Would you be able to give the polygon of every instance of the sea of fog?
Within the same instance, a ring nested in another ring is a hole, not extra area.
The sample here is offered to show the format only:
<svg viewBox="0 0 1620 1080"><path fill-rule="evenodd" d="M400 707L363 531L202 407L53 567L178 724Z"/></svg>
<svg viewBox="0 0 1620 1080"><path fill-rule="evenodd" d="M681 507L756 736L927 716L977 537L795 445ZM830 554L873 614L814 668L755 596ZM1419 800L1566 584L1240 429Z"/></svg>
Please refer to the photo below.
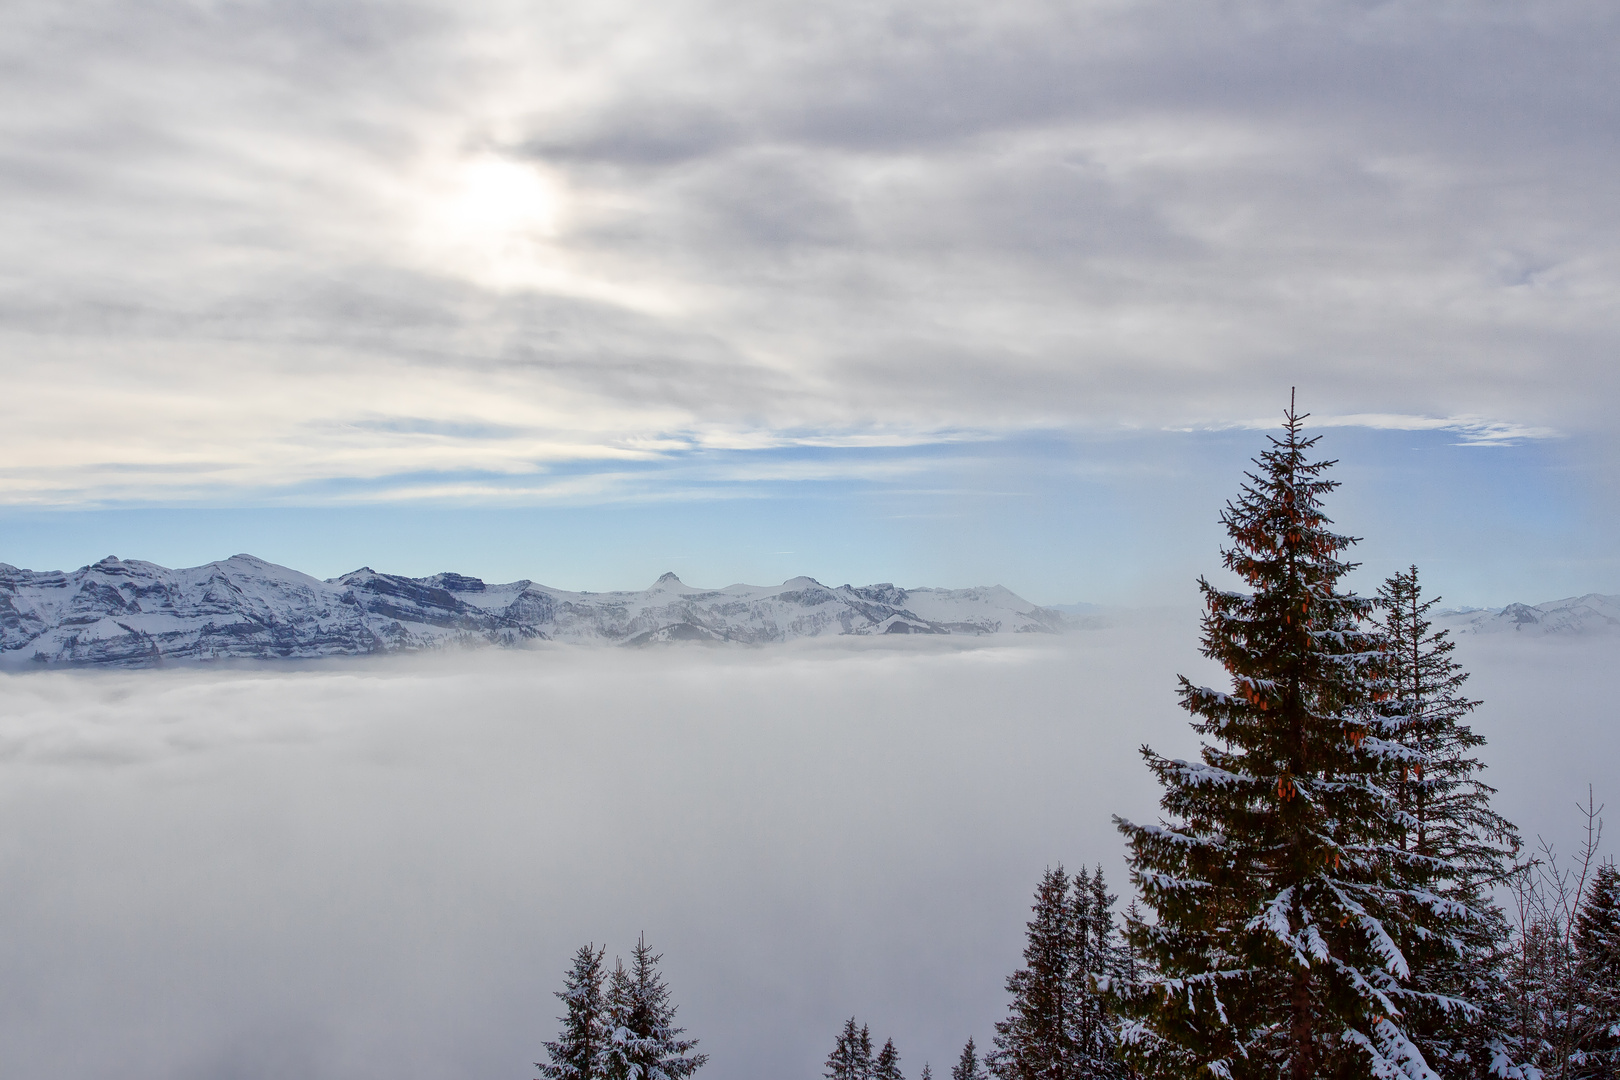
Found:
<svg viewBox="0 0 1620 1080"><path fill-rule="evenodd" d="M1003 977L1017 965L1030 893L1044 866L1098 862L1127 891L1112 814L1151 818L1157 794L1135 751L1143 741L1180 755L1196 748L1173 696L1175 674L1213 675L1195 651L1195 616L1138 616L1052 640L837 642L759 649L584 650L549 648L315 665L0 675L0 1075L133 1080L527 1078L556 1029L556 990L574 947L592 941L626 954L640 932L660 952L684 1022L711 1055L707 1080L814 1079L841 1021L853 1014L896 1041L909 1077L928 1060L941 1075L970 1034L984 1044L1004 1007ZM1569 847L1588 782L1620 812L1620 733L1608 684L1620 642L1504 638L1464 641L1499 805L1527 831Z"/></svg>

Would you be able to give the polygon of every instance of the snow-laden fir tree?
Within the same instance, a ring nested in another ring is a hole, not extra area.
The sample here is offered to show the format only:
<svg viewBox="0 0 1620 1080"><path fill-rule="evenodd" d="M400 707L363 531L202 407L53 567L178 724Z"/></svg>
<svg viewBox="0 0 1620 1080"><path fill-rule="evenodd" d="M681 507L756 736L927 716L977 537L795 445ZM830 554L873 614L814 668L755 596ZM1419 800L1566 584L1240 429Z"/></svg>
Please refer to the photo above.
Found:
<svg viewBox="0 0 1620 1080"><path fill-rule="evenodd" d="M891 1037L886 1040L884 1045L879 1052L874 1063L872 1074L873 1080L905 1080L899 1066L900 1057Z"/></svg>
<svg viewBox="0 0 1620 1080"><path fill-rule="evenodd" d="M1434 1077L1408 1033L1404 1013L1413 993L1405 950L1423 933L1415 913L1448 903L1422 890L1399 843L1404 821L1390 779L1419 756L1396 741L1373 707L1383 694L1385 664L1378 637L1366 626L1373 604L1339 587L1354 565L1342 557L1355 539L1332 531L1321 501L1335 487L1291 404L1280 439L1275 437L1220 518L1232 543L1221 556L1247 590L1221 589L1203 578L1202 654L1224 667L1231 687L1223 691L1181 680L1179 695L1204 743L1199 761L1170 760L1143 746L1145 760L1161 785L1164 821L1158 826L1117 822L1129 841L1133 884L1157 919L1132 923L1133 942L1155 969L1126 1000L1136 1022L1124 1029L1135 1058L1150 1074L1275 1079Z"/></svg>
<svg viewBox="0 0 1620 1080"><path fill-rule="evenodd" d="M544 1080L601 1080L605 1075L607 1035L607 1003L604 987L605 974L603 960L605 949L583 944L576 953L572 967L565 977L564 989L555 993L565 1004L565 1015L557 1019L563 1026L557 1040L544 1043L550 1063L535 1063Z"/></svg>
<svg viewBox="0 0 1620 1080"><path fill-rule="evenodd" d="M1574 1076L1580 1080L1620 1080L1620 872L1612 861L1599 866L1587 891L1576 924L1577 967L1585 987L1583 1036L1578 1047Z"/></svg>
<svg viewBox="0 0 1620 1080"><path fill-rule="evenodd" d="M920 1076L920 1080L932 1080L931 1066L926 1060Z"/></svg>
<svg viewBox="0 0 1620 1080"><path fill-rule="evenodd" d="M1076 949L1075 912L1070 900L1070 880L1062 865L1046 871L1036 891L1024 949L1024 966L1006 979L1006 990L1012 997L1007 1018L996 1023L993 1048L986 1060L990 1073L999 1080L1066 1080L1073 1075L1077 1056L1073 1035L1076 988L1074 972Z"/></svg>
<svg viewBox="0 0 1620 1080"><path fill-rule="evenodd" d="M617 961L610 983L606 1022L607 1039L604 1054L606 1080L684 1080L707 1062L707 1054L694 1053L698 1040L681 1038L685 1030L673 1024L677 1008L670 999L670 991L657 967L663 956L651 952L642 934L633 952L629 968Z"/></svg>
<svg viewBox="0 0 1620 1080"><path fill-rule="evenodd" d="M857 1028L855 1018L851 1016L835 1040L835 1046L825 1063L824 1077L828 1080L872 1080L874 1065L869 1027L864 1024Z"/></svg>
<svg viewBox="0 0 1620 1080"><path fill-rule="evenodd" d="M1035 893L1024 953L1025 966L1008 978L1006 988L1012 997L1007 1018L997 1023L994 1048L987 1058L990 1073L1000 1080L1086 1080L1115 1076L1119 1071L1112 1020L1105 999L1093 983L1117 975L1121 958L1114 937L1111 907L1114 898L1108 894L1099 867L1094 876L1083 869L1071 879L1061 866L1046 871Z"/></svg>
<svg viewBox="0 0 1620 1080"><path fill-rule="evenodd" d="M1491 894L1507 878L1520 843L1515 827L1490 806L1494 789L1478 778L1483 766L1473 752L1485 742L1465 721L1477 704L1462 692L1468 675L1452 656L1455 645L1446 630L1435 630L1427 616L1440 598L1423 599L1416 566L1387 578L1377 597L1386 663L1385 688L1388 696L1377 708L1397 741L1415 754L1400 762L1393 786L1401 816L1397 843L1412 881L1451 903L1443 908L1408 903L1412 920L1428 931L1404 947L1412 986L1423 993L1403 998L1406 1027L1431 1066L1444 1077L1485 1077L1512 1058L1503 1040L1509 924Z"/></svg>
<svg viewBox="0 0 1620 1080"><path fill-rule="evenodd" d="M1109 893L1100 864L1088 875L1083 867L1074 877L1072 886L1075 929L1075 955L1072 974L1076 982L1071 1027L1076 1066L1074 1076L1083 1078L1113 1078L1124 1074L1111 998L1100 989L1131 978L1131 963L1126 949L1117 938L1112 909L1116 897Z"/></svg>
<svg viewBox="0 0 1620 1080"><path fill-rule="evenodd" d="M950 1076L951 1080L987 1080L987 1073L979 1057L974 1040L970 1037L965 1044L958 1061L951 1071Z"/></svg>

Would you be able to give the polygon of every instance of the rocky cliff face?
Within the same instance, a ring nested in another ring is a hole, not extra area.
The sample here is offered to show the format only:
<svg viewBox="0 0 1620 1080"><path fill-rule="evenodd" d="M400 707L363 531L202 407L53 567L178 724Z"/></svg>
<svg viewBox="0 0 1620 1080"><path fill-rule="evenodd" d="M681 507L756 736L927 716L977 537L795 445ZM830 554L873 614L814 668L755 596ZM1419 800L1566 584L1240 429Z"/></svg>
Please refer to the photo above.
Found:
<svg viewBox="0 0 1620 1080"><path fill-rule="evenodd" d="M1059 631L1066 623L1061 613L1033 605L1001 587L961 590L901 589L889 584L830 588L810 578L797 578L775 587L737 585L717 590L691 589L670 573L642 592L584 593L553 589L527 581L495 585L452 572L419 579L377 573L367 567L325 582L244 554L195 568L169 569L151 563L110 558L73 572L34 572L0 564L0 664L11 667L57 664L138 666L173 660L308 658L425 649L461 642L513 645L542 640L612 644L639 644L681 640L763 643L826 635L1026 633Z"/></svg>

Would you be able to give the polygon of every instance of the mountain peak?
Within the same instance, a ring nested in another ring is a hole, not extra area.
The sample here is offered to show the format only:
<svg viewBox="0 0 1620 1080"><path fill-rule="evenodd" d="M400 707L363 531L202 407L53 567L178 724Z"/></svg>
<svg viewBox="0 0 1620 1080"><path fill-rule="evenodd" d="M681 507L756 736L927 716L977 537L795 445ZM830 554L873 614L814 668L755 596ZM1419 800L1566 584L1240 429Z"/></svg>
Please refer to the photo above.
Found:
<svg viewBox="0 0 1620 1080"><path fill-rule="evenodd" d="M665 573L659 577L654 586L671 584L680 585L684 584L673 571Z"/></svg>

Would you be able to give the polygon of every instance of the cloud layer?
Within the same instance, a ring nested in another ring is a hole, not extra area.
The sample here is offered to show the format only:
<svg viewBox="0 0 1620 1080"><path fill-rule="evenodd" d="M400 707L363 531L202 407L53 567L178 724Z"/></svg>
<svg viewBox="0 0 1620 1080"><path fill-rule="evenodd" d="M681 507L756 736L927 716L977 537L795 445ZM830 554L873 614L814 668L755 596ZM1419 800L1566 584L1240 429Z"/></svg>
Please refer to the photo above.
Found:
<svg viewBox="0 0 1620 1080"><path fill-rule="evenodd" d="M684 1021L714 1056L705 1080L817 1076L837 1026L853 1012L898 1042L907 1075L948 1066L969 1034L984 1044L1006 1004L1001 980L1016 966L1031 889L1045 865L1100 862L1118 887L1126 884L1111 813L1151 819L1156 793L1136 746L1186 755L1195 745L1173 695L1175 673L1214 678L1195 652L1190 612L1016 647L907 642L733 651L487 653L305 668L38 674L0 677L0 1053L8 1074L78 1078L296 1080L520 1077L555 1031L556 990L570 950L591 939L623 953L641 930L663 952ZM1464 639L1499 806L1531 835L1569 836L1574 798L1611 780L1597 765L1620 757L1606 702L1615 641L1526 641Z"/></svg>
<svg viewBox="0 0 1620 1080"><path fill-rule="evenodd" d="M11 503L316 498L321 484L352 483L391 499L612 497L619 470L721 447L900 444L1038 429L1227 426L1268 411L1280 387L1300 383L1327 411L1502 434L1598 429L1615 387L1616 16L1604 5L1291 4L868 4L366 4L10 4L0 26L0 227L0 356L8 388L0 425L0 498Z"/></svg>

